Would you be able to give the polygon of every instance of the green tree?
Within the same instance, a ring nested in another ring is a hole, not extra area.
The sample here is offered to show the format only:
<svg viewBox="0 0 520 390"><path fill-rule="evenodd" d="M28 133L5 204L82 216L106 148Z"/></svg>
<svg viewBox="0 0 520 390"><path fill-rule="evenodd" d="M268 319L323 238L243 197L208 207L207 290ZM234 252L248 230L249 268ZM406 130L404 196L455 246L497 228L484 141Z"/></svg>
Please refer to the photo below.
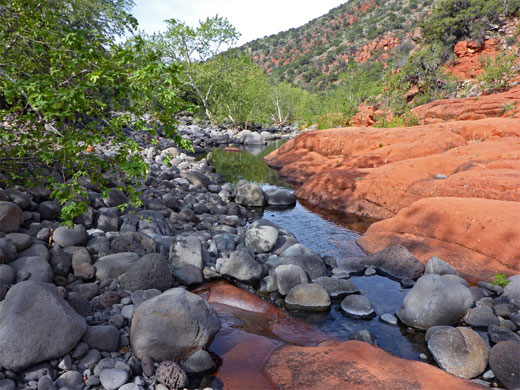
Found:
<svg viewBox="0 0 520 390"><path fill-rule="evenodd" d="M165 65L156 51L146 49L143 40L138 38L124 47L115 43L113 38L136 27L136 21L127 12L131 2L127 0L49 0L44 2L33 0L9 0L0 7L0 45L2 52L0 63L0 116L4 124L0 127L0 169L8 178L34 182L51 178L54 183L54 196L64 204L62 219L69 221L86 210L86 193L78 184L79 176L89 173L103 187L102 174L109 171L124 178L131 184L143 176L147 167L140 157L138 145L121 130L133 122L132 118L150 114L151 121L138 120L132 125L138 130L147 130L153 133L159 126L171 137L176 137L173 114L183 104L173 92L172 86L177 85L178 65ZM109 140L116 151L108 156L96 151L89 153L89 147ZM28 170L29 165L38 169ZM31 174L32 178L22 177ZM139 201L135 193L134 200Z"/></svg>
<svg viewBox="0 0 520 390"><path fill-rule="evenodd" d="M162 51L167 62L182 64L182 82L196 93L202 105L209 120L213 122L215 121L212 103L216 85L229 72L233 71L234 62L228 60L229 52L221 53L224 49L228 48L237 42L239 34L226 18L217 16L201 21L199 26L195 28L188 26L182 21L175 19L167 19L167 31L163 34L155 36L156 43Z"/></svg>

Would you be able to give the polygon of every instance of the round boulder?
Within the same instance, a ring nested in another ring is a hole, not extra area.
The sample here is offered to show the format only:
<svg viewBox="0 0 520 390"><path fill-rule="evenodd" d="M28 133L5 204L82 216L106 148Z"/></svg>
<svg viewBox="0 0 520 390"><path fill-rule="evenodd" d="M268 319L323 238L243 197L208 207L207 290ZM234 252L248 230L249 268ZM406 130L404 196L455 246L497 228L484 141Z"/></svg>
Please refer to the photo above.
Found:
<svg viewBox="0 0 520 390"><path fill-rule="evenodd" d="M402 245L395 245L373 254L363 259L363 264L367 266L372 266L378 269L383 273L397 279L410 279L414 280L421 276L424 272L424 264L414 256Z"/></svg>
<svg viewBox="0 0 520 390"><path fill-rule="evenodd" d="M0 201L0 232L10 233L16 231L24 221L23 214L21 209L17 204L12 202Z"/></svg>
<svg viewBox="0 0 520 390"><path fill-rule="evenodd" d="M64 356L74 348L87 329L85 319L72 309L69 304L65 301L54 285L30 281L26 281L17 284L10 289L5 299L0 306L0 346L0 365L8 369L17 371L34 365L40 362Z"/></svg>
<svg viewBox="0 0 520 390"><path fill-rule="evenodd" d="M467 311L473 304L473 298L470 289L462 284L447 277L434 274L428 274L419 278L414 286L406 296L403 301L402 306L397 315L402 322L413 327L425 330L433 326L440 325L454 325L459 319L465 315Z"/></svg>
<svg viewBox="0 0 520 390"><path fill-rule="evenodd" d="M331 304L330 298L324 288L317 284L301 284L294 287L290 290L285 298L285 303L288 308L291 309L320 312L328 310Z"/></svg>
<svg viewBox="0 0 520 390"><path fill-rule="evenodd" d="M75 225L74 228L70 229L64 226L60 226L54 231L53 235L53 239L58 245L62 247L77 246L83 246L86 244L88 236L86 231L83 225Z"/></svg>
<svg viewBox="0 0 520 390"><path fill-rule="evenodd" d="M262 190L258 184L245 182L238 182L236 188L235 203L248 207L263 207L266 203L265 196Z"/></svg>
<svg viewBox="0 0 520 390"><path fill-rule="evenodd" d="M341 310L346 316L358 319L370 319L376 316L375 312L370 301L365 297L361 295L350 295L345 297L341 303Z"/></svg>
<svg viewBox="0 0 520 390"><path fill-rule="evenodd" d="M513 340L498 342L491 350L489 358L489 364L495 375L507 389L515 389L520 388L520 342Z"/></svg>
<svg viewBox="0 0 520 390"><path fill-rule="evenodd" d="M305 272L300 266L290 264L278 266L274 271L274 279L275 285L279 293L284 296L287 295L292 288L297 285L304 284L308 282L307 274Z"/></svg>
<svg viewBox="0 0 520 390"><path fill-rule="evenodd" d="M130 338L132 348L137 357L141 359L147 355L156 361L173 360L183 360L199 350L209 346L220 327L220 322L214 309L202 298L181 288L174 288L144 302L137 308L132 319Z"/></svg>
<svg viewBox="0 0 520 390"><path fill-rule="evenodd" d="M119 277L119 280L122 287L127 290L139 290L156 289L164 291L172 287L173 282L173 278L167 263L163 256L160 254L150 254L142 257L133 264L129 270Z"/></svg>
<svg viewBox="0 0 520 390"><path fill-rule="evenodd" d="M241 250L239 251L232 252L228 258L220 258L217 260L216 267L217 271L222 275L230 276L240 281L252 283L257 282L261 279L263 272L263 268L251 255L248 250Z"/></svg>
<svg viewBox="0 0 520 390"><path fill-rule="evenodd" d="M461 378L470 379L475 377L483 373L487 367L489 351L485 342L480 335L470 328L464 327L440 329L432 334L428 341L428 347L434 358L441 368L448 372Z"/></svg>
<svg viewBox="0 0 520 390"><path fill-rule="evenodd" d="M245 240L246 246L252 249L257 253L262 253L269 252L275 245L278 239L279 233L277 229L271 226L264 225L248 229L246 233L246 237Z"/></svg>

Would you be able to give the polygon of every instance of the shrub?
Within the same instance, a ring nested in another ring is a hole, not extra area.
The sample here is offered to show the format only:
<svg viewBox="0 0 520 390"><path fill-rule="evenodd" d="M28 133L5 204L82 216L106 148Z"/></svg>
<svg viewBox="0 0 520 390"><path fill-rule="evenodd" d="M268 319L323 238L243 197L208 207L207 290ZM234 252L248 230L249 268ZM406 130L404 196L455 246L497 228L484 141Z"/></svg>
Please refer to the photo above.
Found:
<svg viewBox="0 0 520 390"><path fill-rule="evenodd" d="M487 58L484 62L484 71L477 79L482 89L485 93L489 93L507 90L510 86L512 81L517 74L519 69L518 65L516 62L517 56L510 52L501 51L493 59Z"/></svg>

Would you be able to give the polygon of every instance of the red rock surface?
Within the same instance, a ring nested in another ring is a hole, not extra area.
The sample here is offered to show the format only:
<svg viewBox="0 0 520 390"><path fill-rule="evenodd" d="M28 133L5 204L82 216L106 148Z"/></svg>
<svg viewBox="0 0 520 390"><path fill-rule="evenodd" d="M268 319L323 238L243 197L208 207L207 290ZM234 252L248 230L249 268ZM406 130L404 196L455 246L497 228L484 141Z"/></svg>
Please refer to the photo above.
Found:
<svg viewBox="0 0 520 390"><path fill-rule="evenodd" d="M412 109L413 114L419 119L419 123L424 124L435 123L447 121L456 121L475 120L494 117L520 118L520 86L517 86L506 92L471 98L438 100Z"/></svg>
<svg viewBox="0 0 520 390"><path fill-rule="evenodd" d="M434 254L449 262L465 276L489 280L497 271L508 274L520 273L516 265L520 258L501 247L508 247L508 237L519 235L520 224L508 223L494 217L499 213L487 206L480 211L480 204L469 200L476 198L501 205L520 204L520 161L520 119L490 118L486 119L440 123L409 128L384 129L362 128L333 129L306 133L287 143L277 151L266 157L268 164L282 168L281 174L304 184L294 193L298 198L325 209L379 219L392 218L392 220L375 224L360 241L362 247L370 253L401 242L425 262ZM427 216L438 211L434 199L418 203L427 210L422 214L414 206L419 200L436 197L466 199L475 210L465 209L465 216L456 210L447 218L438 218L439 230L446 224L452 241L427 234L424 230L428 223ZM466 219L473 214L476 223L500 234L488 241L453 226L467 226ZM404 219L400 210L411 207L415 214L426 218L423 225L409 217ZM520 213L514 213L510 210L503 215L516 222ZM409 230L401 232L394 229L393 220L401 228L409 221Z"/></svg>
<svg viewBox="0 0 520 390"><path fill-rule="evenodd" d="M472 79L481 74L483 70L482 63L481 61L488 57L494 58L499 48L498 46L499 42L497 39L489 39L480 42L474 41L463 41L459 42L455 45L454 52L457 57L452 65L448 67L448 71L460 79Z"/></svg>
<svg viewBox="0 0 520 390"><path fill-rule="evenodd" d="M459 274L473 282L480 280L492 280L496 272L511 275L520 273L520 224L517 219L520 215L520 202L502 201L474 198L458 198L451 197L422 199L401 210L395 217L373 224L357 242L367 253L374 253L391 245L400 244L405 246L424 262L435 255L447 261L457 270ZM520 180L516 180L516 186L520 188Z"/></svg>
<svg viewBox="0 0 520 390"><path fill-rule="evenodd" d="M269 359L264 370L273 383L278 384L278 388L286 390L310 389L315 390L345 389L352 390L430 390L451 389L456 390L483 389L480 385L449 375L437 368L424 363L404 360L393 356L369 344L357 341L348 341L341 343L330 343L317 347L286 346L274 352Z"/></svg>
<svg viewBox="0 0 520 390"><path fill-rule="evenodd" d="M224 282L206 284L195 291L206 299L214 306L221 321L222 326L210 348L222 360L216 376L222 381L226 390L322 389L415 389L476 389L481 388L467 381L455 377L433 366L397 358L366 343L351 341L340 343L308 324L293 318L286 312L264 301L255 295Z"/></svg>

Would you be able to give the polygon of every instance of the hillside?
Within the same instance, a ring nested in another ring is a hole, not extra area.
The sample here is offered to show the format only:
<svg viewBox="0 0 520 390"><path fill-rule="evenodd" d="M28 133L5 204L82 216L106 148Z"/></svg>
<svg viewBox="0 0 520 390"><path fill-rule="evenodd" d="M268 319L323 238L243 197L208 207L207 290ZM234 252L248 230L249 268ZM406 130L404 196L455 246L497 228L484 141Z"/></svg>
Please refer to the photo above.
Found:
<svg viewBox="0 0 520 390"><path fill-rule="evenodd" d="M352 0L309 22L303 26L253 41L242 47L253 55L254 61L269 73L298 86L313 90L323 90L336 81L339 73L346 68L349 61L353 60L361 64L370 59L386 60L401 54L406 58L419 34L418 25L433 8L438 0Z"/></svg>

